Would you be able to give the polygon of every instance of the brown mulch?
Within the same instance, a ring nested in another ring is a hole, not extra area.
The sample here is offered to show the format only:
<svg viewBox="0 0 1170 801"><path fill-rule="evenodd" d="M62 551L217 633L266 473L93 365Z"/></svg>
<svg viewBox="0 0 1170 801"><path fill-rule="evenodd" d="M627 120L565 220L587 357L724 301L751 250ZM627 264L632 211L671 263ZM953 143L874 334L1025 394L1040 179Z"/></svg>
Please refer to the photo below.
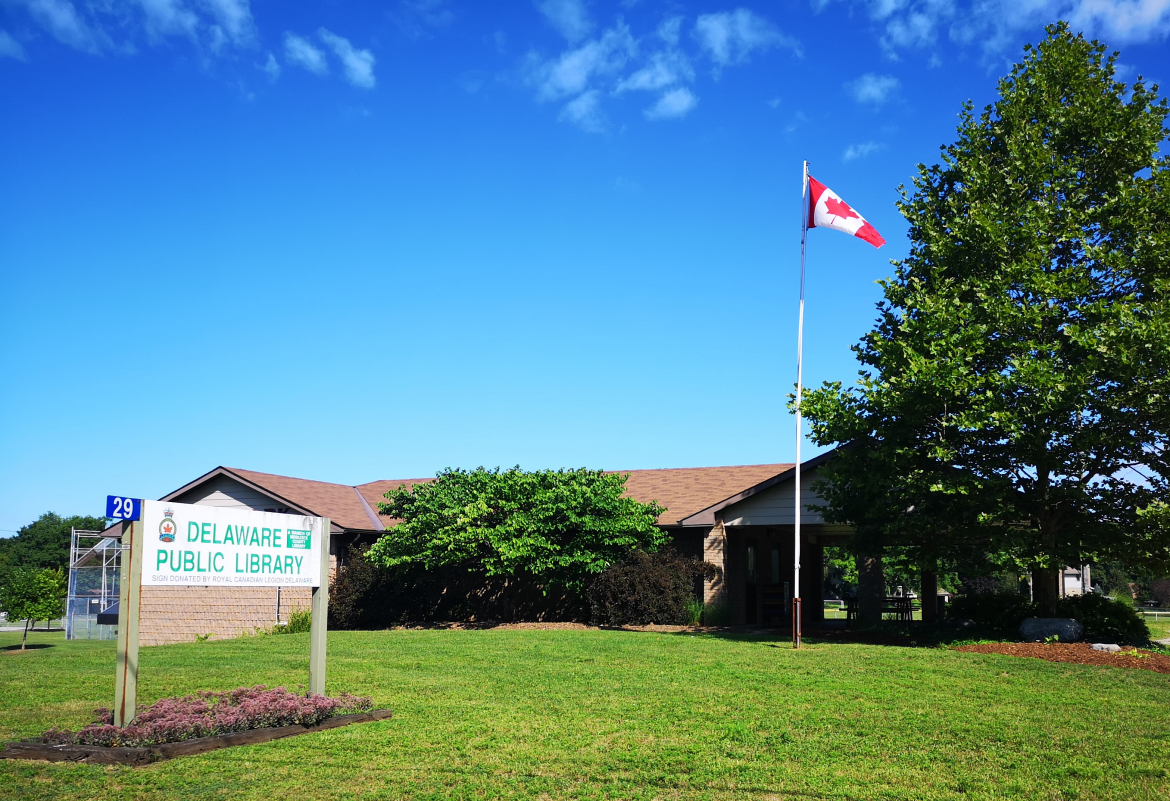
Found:
<svg viewBox="0 0 1170 801"><path fill-rule="evenodd" d="M1004 655L1042 659L1051 662L1070 663L1141 669L1170 675L1170 656L1128 647L1118 653L1110 653L1092 650L1090 643L1056 643L1052 644L1036 643L988 643L962 646L955 650L966 652Z"/></svg>

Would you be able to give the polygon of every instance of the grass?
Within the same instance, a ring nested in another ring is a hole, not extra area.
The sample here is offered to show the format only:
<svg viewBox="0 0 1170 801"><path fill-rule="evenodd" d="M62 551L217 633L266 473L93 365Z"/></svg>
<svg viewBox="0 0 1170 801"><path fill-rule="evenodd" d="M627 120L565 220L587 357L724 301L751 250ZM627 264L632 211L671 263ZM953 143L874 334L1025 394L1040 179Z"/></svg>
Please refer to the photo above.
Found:
<svg viewBox="0 0 1170 801"><path fill-rule="evenodd" d="M1161 614L1156 618L1150 614L1146 614L1145 619L1146 623L1151 633L1151 639L1157 640L1170 638L1170 615Z"/></svg>
<svg viewBox="0 0 1170 801"><path fill-rule="evenodd" d="M1170 677L1145 671L1091 667L935 649L812 643L797 653L785 641L762 636L700 636L589 630L335 632L330 635L328 691L372 695L377 706L395 709L394 719L165 762L140 769L0 761L0 798L60 799L279 798L315 799L578 798L929 799L1150 799L1170 797ZM89 721L91 708L112 702L114 649L111 642L64 642L60 635L35 634L30 641L54 646L22 653L0 652L0 740L32 736L53 725L79 726ZM307 634L149 647L141 651L140 702L201 689L221 690L252 683L296 685L307 680ZM0 647L20 641L4 633Z"/></svg>

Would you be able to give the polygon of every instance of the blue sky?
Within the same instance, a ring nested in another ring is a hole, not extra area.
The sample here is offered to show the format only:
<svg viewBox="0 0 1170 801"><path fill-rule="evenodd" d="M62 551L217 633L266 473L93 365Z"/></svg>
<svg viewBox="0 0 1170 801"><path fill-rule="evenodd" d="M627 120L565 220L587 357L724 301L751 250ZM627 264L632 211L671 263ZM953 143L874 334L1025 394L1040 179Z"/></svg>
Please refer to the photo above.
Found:
<svg viewBox="0 0 1170 801"><path fill-rule="evenodd" d="M1170 0L880 0L756 3L522 1L508 5L429 0L383 4L225 0L9 0L0 6L0 352L0 536L44 513L100 513L107 493L157 497L220 464L346 483L431 474L447 466L646 468L791 461L795 443L784 397L794 383L801 162L870 220L890 243L880 250L830 230L810 234L805 383L855 376L851 346L872 323L879 280L906 251L905 226L895 207L896 188L951 140L962 101L991 102L998 76L1058 17L1120 49L1125 78L1167 76Z"/></svg>

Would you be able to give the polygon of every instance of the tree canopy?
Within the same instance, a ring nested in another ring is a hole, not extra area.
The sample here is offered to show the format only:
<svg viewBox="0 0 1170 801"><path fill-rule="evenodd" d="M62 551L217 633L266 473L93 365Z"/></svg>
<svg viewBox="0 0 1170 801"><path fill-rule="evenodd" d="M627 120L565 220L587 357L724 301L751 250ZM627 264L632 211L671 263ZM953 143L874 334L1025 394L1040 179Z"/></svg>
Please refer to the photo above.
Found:
<svg viewBox="0 0 1170 801"><path fill-rule="evenodd" d="M976 116L970 103L964 106L956 142L942 148L942 164L919 165L912 192L902 188L899 208L909 223L910 253L884 282L876 327L854 348L863 367L856 387L830 383L806 395L802 407L817 443L846 445L826 470L829 516L858 524L862 540L917 547L925 561L994 550L1042 572L1041 595L1054 592L1056 567L1101 559L1170 565L1170 525L1167 440L1170 432L1170 162L1158 152L1166 137L1167 104L1140 77L1128 87L1116 79L1116 54L1071 32L1064 23L1053 26L999 84L999 99Z"/></svg>
<svg viewBox="0 0 1170 801"><path fill-rule="evenodd" d="M491 576L527 577L546 585L580 591L589 576L598 574L635 550L655 550L665 542L666 535L656 527L657 517L666 510L654 503L645 504L623 495L627 476L588 469L525 472L518 468L504 470L479 468L470 471L449 469L439 474L435 481L389 491L379 511L402 521L372 546L367 558L386 567L411 566L422 567L459 566Z"/></svg>
<svg viewBox="0 0 1170 801"><path fill-rule="evenodd" d="M104 517L76 516L64 518L52 512L47 512L33 522L21 527L15 536L0 540L0 585L5 584L5 578L14 568L50 568L64 570L68 567L70 551L70 533L72 528L101 531L107 527Z"/></svg>
<svg viewBox="0 0 1170 801"><path fill-rule="evenodd" d="M23 650L29 626L34 621L55 619L63 614L67 587L63 570L47 568L40 569L17 568L11 571L5 584L0 591L0 611L6 612L10 621L25 620L24 638L21 645Z"/></svg>

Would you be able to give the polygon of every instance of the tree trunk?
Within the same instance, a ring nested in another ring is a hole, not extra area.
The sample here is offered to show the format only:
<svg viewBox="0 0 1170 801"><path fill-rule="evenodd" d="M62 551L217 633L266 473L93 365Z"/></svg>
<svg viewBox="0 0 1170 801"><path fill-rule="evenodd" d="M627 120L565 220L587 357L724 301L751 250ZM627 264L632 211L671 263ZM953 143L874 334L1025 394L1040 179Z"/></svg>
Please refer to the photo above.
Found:
<svg viewBox="0 0 1170 801"><path fill-rule="evenodd" d="M858 588L858 624L862 627L876 626L881 623L882 615L881 609L885 593L884 569L882 555L880 553L873 555L857 555L856 562L859 575Z"/></svg>
<svg viewBox="0 0 1170 801"><path fill-rule="evenodd" d="M1055 616L1058 595L1059 569L1046 567L1034 567L1031 572L1032 578L1032 592L1033 600L1037 605L1041 615L1051 617Z"/></svg>
<svg viewBox="0 0 1170 801"><path fill-rule="evenodd" d="M937 566L932 563L928 566L923 567L921 574L920 598L922 607L922 621L925 626L932 627L938 624L938 587Z"/></svg>
<svg viewBox="0 0 1170 801"><path fill-rule="evenodd" d="M21 647L21 650L25 650L26 640L27 642L27 636L29 625L29 620L26 619L25 624Z"/></svg>

